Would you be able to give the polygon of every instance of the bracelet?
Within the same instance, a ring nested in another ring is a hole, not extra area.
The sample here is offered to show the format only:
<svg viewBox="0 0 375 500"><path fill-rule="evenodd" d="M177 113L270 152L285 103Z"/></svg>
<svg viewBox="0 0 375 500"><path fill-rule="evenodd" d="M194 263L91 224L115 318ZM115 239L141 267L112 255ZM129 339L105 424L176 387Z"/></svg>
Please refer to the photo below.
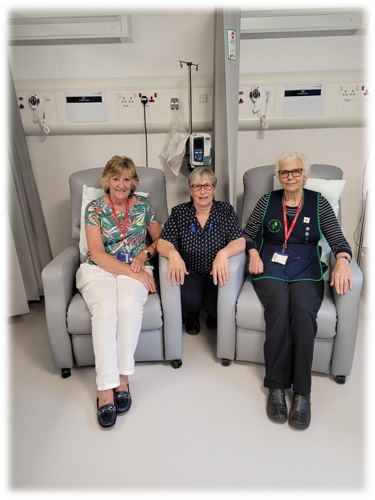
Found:
<svg viewBox="0 0 375 500"><path fill-rule="evenodd" d="M339 258L343 258L347 260L349 263L350 265L351 260L352 259L350 259L346 256L339 256L338 258L337 256L337 260Z"/></svg>

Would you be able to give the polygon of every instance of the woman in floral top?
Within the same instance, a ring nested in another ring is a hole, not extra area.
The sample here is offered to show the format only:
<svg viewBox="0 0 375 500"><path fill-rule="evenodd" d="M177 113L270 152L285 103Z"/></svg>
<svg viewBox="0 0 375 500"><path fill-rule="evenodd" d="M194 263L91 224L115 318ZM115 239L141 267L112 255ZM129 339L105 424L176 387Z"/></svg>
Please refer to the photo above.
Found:
<svg viewBox="0 0 375 500"><path fill-rule="evenodd" d="M107 164L102 174L101 183L106 195L88 204L85 213L86 235L89 252L77 273L77 286L89 309L92 317L92 330L98 393L97 403L99 424L103 427L112 427L116 421L117 413L125 413L132 406L128 378L135 371L134 354L140 332L143 314L143 307L147 299L147 295L156 291L156 286L152 274L152 268L148 262L157 252L156 248L161 232L161 227L157 217L147 198L134 194L140 182L133 161L126 157L114 156ZM147 248L146 241L147 232L153 242Z"/></svg>

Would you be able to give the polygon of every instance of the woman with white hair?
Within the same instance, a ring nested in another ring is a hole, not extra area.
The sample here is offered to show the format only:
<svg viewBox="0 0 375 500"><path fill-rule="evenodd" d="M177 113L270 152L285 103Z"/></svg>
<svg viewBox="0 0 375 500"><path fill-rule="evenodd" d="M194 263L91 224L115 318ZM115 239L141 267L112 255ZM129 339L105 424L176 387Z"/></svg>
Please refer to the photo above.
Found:
<svg viewBox="0 0 375 500"><path fill-rule="evenodd" d="M181 301L185 319L185 329L188 334L197 335L200 330L199 316L202 307L207 313L206 325L210 329L216 328L217 318L217 302L218 286L224 286L228 279L228 258L245 251L245 240L234 209L229 203L213 199L217 189L217 178L211 169L207 167L201 167L193 170L189 177L189 190L191 197L191 201L174 207L158 242L158 250L161 255L168 258L168 267L167 280L171 280L172 284L181 285Z"/></svg>
<svg viewBox="0 0 375 500"><path fill-rule="evenodd" d="M311 372L315 336L317 331L317 315L323 299L324 288L323 275L326 268L320 259L319 241L323 234L336 258L330 284L340 295L353 287L350 265L352 254L350 246L343 235L331 205L321 194L304 188L310 169L310 164L305 155L294 151L287 151L276 160L275 174L281 183L282 189L265 194L257 203L244 231L246 239L246 250L249 255L249 271L253 276L254 289L263 305L266 325L266 337L264 345L265 371L264 387L268 387L267 414L272 421L282 423L288 419L285 390L293 387L293 400L289 418L290 426L299 429L307 429L311 419ZM260 233L261 239L259 251L255 248L254 241Z"/></svg>

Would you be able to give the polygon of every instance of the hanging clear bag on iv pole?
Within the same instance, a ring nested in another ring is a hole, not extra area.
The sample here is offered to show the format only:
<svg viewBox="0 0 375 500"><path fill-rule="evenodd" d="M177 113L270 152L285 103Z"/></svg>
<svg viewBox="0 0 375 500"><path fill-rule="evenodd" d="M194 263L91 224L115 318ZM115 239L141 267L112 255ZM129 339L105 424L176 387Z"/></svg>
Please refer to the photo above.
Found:
<svg viewBox="0 0 375 500"><path fill-rule="evenodd" d="M173 173L177 176L180 170L186 151L186 144L189 138L189 134L185 129L179 117L178 111L175 107L172 111L172 117L168 140L162 151L160 156L171 169Z"/></svg>
<svg viewBox="0 0 375 500"><path fill-rule="evenodd" d="M198 133L188 134L180 121L177 113L177 109L173 109L172 124L169 136L169 139L160 156L167 164L171 169L173 173L177 176L180 170L183 160L185 159L190 172L193 168L210 164L212 156L211 137L208 133Z"/></svg>

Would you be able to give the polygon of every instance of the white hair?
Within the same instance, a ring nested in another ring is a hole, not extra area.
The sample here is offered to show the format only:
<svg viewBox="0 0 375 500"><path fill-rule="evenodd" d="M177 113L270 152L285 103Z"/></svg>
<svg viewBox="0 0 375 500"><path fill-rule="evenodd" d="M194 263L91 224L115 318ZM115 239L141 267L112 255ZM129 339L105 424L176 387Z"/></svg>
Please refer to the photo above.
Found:
<svg viewBox="0 0 375 500"><path fill-rule="evenodd" d="M310 172L310 166L311 168L310 162L304 154L297 151L287 150L278 157L275 164L275 170L274 172L276 177L278 176L279 166L287 164L295 160L300 160L304 169L306 178Z"/></svg>

